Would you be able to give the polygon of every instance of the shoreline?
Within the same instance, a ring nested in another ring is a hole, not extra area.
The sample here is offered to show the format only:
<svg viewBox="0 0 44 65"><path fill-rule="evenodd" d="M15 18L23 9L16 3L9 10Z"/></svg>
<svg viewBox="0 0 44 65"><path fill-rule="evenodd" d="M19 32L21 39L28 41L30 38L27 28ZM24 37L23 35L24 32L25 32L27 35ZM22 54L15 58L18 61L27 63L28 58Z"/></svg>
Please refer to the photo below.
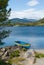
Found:
<svg viewBox="0 0 44 65"><path fill-rule="evenodd" d="M44 48L39 49L41 48L35 48L37 49L33 48L35 49L31 48L30 48L27 50L32 49L38 51L40 50L40 51L44 50ZM0 49L4 48L8 48L11 47L11 48L16 46L14 45L12 46L8 46L0 47Z"/></svg>
<svg viewBox="0 0 44 65"><path fill-rule="evenodd" d="M44 49L28 49L27 51L22 53L22 51L20 51L21 53L21 57L20 55L19 59L20 57L24 59L25 57L25 60L23 61L20 62L23 63L24 63L24 65L40 65L44 64L44 57L40 58L36 58L35 60L35 55L34 51L38 53L44 54ZM6 59L10 57L5 55L8 53L9 53L9 54L14 52L16 50L21 50L20 47L16 46L8 46L10 47L5 47L0 49L0 56L3 56L1 58L6 61L6 60L9 61ZM18 57L13 57L14 61L15 59L16 58L17 60ZM31 52L31 56L30 54ZM12 60L11 58L10 60ZM18 61L19 61L19 60L18 59ZM35 63L34 64L34 62L35 62ZM26 63L27 64L25 64L25 63Z"/></svg>

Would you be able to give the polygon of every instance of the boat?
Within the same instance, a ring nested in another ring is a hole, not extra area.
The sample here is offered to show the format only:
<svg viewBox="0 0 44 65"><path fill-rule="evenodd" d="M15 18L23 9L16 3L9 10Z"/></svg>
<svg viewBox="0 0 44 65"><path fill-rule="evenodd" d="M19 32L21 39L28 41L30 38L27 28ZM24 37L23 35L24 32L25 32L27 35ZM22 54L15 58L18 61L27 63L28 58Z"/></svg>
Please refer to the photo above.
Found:
<svg viewBox="0 0 44 65"><path fill-rule="evenodd" d="M15 45L20 46L23 48L25 48L29 49L31 46L31 44L21 41L15 41Z"/></svg>

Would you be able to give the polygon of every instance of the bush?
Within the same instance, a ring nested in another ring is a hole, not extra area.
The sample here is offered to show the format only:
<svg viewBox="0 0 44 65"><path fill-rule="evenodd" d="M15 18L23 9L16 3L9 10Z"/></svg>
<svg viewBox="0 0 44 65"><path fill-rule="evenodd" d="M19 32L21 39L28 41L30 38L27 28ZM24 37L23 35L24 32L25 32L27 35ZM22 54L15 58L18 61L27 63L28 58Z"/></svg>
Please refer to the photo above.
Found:
<svg viewBox="0 0 44 65"><path fill-rule="evenodd" d="M35 56L37 58L43 58L44 56L44 54L40 53L36 53Z"/></svg>
<svg viewBox="0 0 44 65"><path fill-rule="evenodd" d="M9 63L4 62L6 61L1 60L0 61L0 65L12 65Z"/></svg>
<svg viewBox="0 0 44 65"><path fill-rule="evenodd" d="M10 58L17 57L21 56L20 55L20 54L19 50L17 50L15 51L10 54Z"/></svg>
<svg viewBox="0 0 44 65"><path fill-rule="evenodd" d="M27 49L26 48L22 48L23 51L27 51Z"/></svg>

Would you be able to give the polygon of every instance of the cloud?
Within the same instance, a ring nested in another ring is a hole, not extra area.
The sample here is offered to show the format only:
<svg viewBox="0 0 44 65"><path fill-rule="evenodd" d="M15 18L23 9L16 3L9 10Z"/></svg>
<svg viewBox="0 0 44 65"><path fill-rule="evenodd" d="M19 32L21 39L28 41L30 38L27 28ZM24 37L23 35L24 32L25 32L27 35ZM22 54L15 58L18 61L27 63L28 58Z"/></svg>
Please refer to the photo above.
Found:
<svg viewBox="0 0 44 65"><path fill-rule="evenodd" d="M37 19L39 19L44 17L44 10L40 10L32 9L26 9L28 10L18 11L11 11L11 14L9 18L11 19L12 18L29 18L27 19L31 18L34 19L32 18Z"/></svg>
<svg viewBox="0 0 44 65"><path fill-rule="evenodd" d="M32 0L28 2L27 1L27 5L31 6L35 6L35 5L39 4L38 0Z"/></svg>

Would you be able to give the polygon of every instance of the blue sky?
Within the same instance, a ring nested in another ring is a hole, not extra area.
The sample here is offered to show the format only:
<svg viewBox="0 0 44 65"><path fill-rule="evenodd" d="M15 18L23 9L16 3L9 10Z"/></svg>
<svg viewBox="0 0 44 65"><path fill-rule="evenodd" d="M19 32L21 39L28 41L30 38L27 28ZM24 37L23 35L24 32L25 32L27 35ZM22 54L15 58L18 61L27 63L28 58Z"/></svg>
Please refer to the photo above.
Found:
<svg viewBox="0 0 44 65"><path fill-rule="evenodd" d="M39 19L44 17L44 0L10 0L9 3L9 8L11 8L11 13L9 18L11 19L12 18L29 18L27 19L33 18L31 19L35 18L33 19Z"/></svg>

